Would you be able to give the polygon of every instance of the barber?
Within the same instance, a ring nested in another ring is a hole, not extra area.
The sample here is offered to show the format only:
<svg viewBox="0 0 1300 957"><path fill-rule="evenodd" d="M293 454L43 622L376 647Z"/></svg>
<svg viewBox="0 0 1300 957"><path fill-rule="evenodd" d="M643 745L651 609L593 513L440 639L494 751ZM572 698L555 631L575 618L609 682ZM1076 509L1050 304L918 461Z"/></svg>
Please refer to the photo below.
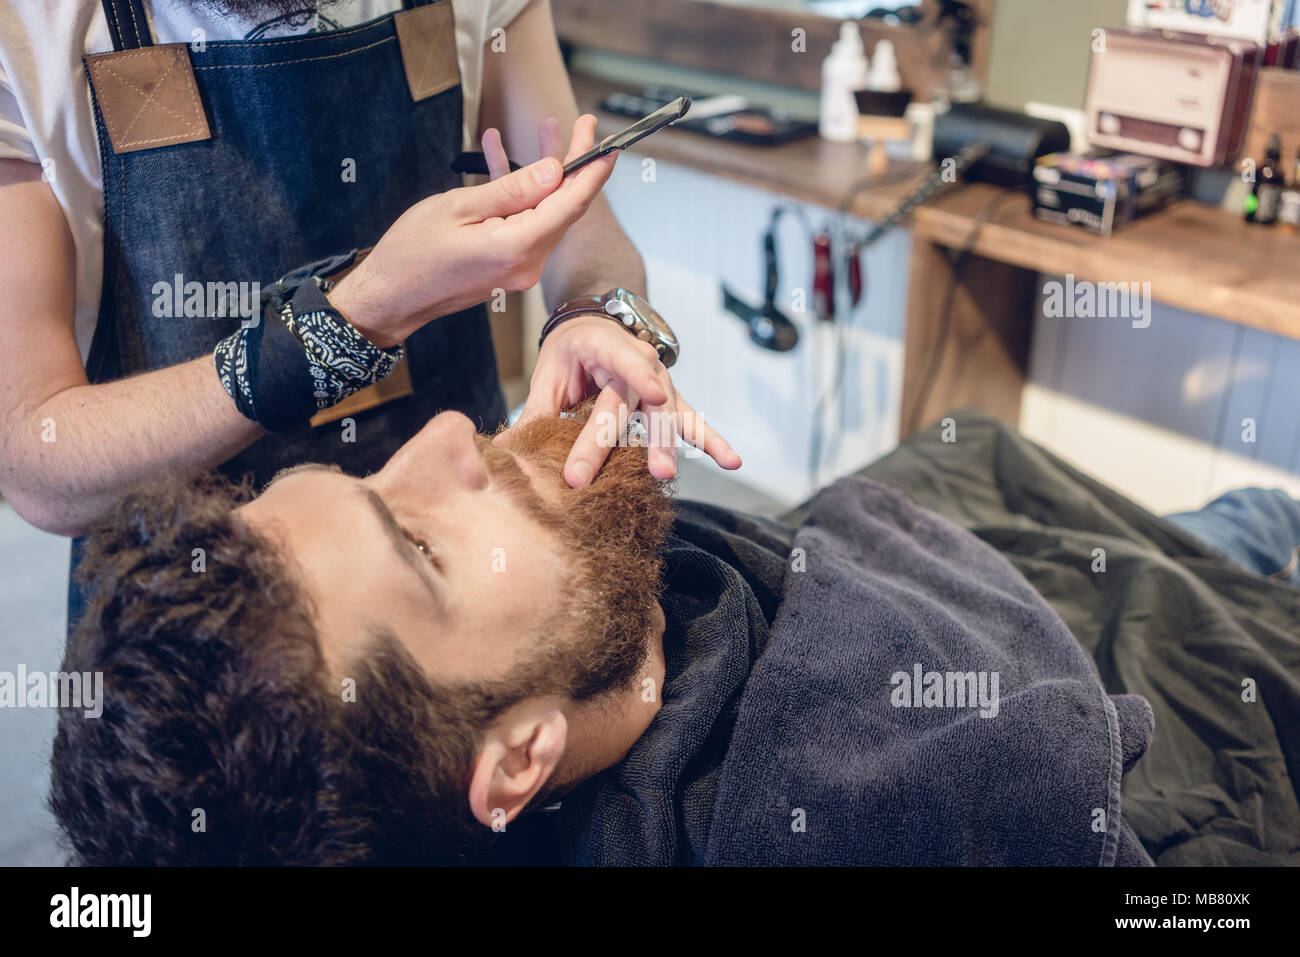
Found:
<svg viewBox="0 0 1300 957"><path fill-rule="evenodd" d="M130 486L163 473L196 474L213 467L264 484L280 467L320 460L360 473L383 461L437 411L456 408L487 429L505 419L484 301L540 282L554 314L539 354L525 413L548 414L595 391L606 409L622 401L667 414L692 412L675 394L650 322L605 310L615 288L646 314L644 265L599 193L614 164L608 157L562 179L559 158L584 152L594 142L595 118L579 115L557 45L547 0L376 0L295 6L282 0L102 0L102 9L69 0L10 11L0 31L0 490L24 519L50 532L78 536ZM263 287L253 316L189 307L191 283L240 284L255 280ZM479 126L494 180L463 188L452 162ZM585 433L565 465L569 484L588 482L609 451ZM688 439L732 469L740 461L716 432L688 414ZM676 472L671 435L650 454L650 471L665 479ZM502 131L524 168L505 175ZM565 154L559 131L573 131Z"/></svg>

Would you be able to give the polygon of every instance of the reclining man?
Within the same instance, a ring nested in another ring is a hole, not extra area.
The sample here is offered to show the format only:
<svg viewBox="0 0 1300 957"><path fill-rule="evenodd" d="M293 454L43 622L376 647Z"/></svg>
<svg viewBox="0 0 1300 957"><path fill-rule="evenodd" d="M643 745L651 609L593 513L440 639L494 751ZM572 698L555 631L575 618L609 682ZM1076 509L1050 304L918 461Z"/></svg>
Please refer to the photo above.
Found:
<svg viewBox="0 0 1300 957"><path fill-rule="evenodd" d="M93 600L69 645L64 668L104 672L103 716L62 711L52 759L52 806L78 861L91 864L283 864L495 862L654 864L1151 863L1120 811L1120 781L1151 740L1151 709L1140 696L1105 694L1092 664L1061 620L1003 558L971 534L873 481L851 476L819 494L800 530L709 507L675 502L635 444L617 448L591 485L571 490L561 476L565 457L591 412L589 404L568 417L531 421L494 444L457 413L442 413L367 479L312 465L281 473L258 498L224 486L161 485L132 494L93 535L84 573Z"/></svg>

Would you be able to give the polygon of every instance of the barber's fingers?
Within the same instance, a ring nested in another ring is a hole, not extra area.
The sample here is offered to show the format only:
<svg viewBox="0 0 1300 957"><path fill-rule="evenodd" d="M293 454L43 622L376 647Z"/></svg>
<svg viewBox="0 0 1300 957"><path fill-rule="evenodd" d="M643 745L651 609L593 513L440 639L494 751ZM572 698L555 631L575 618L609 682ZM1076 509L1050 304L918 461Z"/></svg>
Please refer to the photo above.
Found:
<svg viewBox="0 0 1300 957"><path fill-rule="evenodd" d="M566 461L564 472L565 481L571 487L576 488L587 485L598 472L613 448L610 436L615 444L620 438L617 427L620 408L635 408L637 396L623 383L611 379L597 397L590 414Z"/></svg>
<svg viewBox="0 0 1300 957"><path fill-rule="evenodd" d="M712 428L674 388L671 399L660 404L643 403L642 410L647 419L648 439L648 464L651 474L660 479L670 479L676 475L678 460L677 441L678 435L687 443L711 456L721 467L731 470L739 468L742 463L740 457L717 431Z"/></svg>
<svg viewBox="0 0 1300 957"><path fill-rule="evenodd" d="M496 180L510 173L508 157L504 148L499 130L495 128L486 129L481 138L481 143L491 179ZM543 152L542 156L552 155Z"/></svg>
<svg viewBox="0 0 1300 957"><path fill-rule="evenodd" d="M595 144L595 137L597 125L597 118L592 114L582 114L575 123L571 135L568 151L564 159L566 163L593 148Z"/></svg>
<svg viewBox="0 0 1300 957"><path fill-rule="evenodd" d="M562 166L556 158L547 156L514 172L505 173L485 184L466 188L462 211L467 221L480 222L499 217L506 217L532 210L558 190L562 175ZM570 201L575 203L581 200L576 196Z"/></svg>
<svg viewBox="0 0 1300 957"><path fill-rule="evenodd" d="M553 379L543 382L536 375L531 383L524 405L511 429L522 427L539 418L556 416L562 411L581 402L581 397L575 398L573 394L577 391L570 380Z"/></svg>
<svg viewBox="0 0 1300 957"><path fill-rule="evenodd" d="M650 472L655 478L666 480L674 478L677 472L677 438L681 425L677 410L678 401L675 390L670 381L667 399L661 403L643 402L641 410L644 416L643 425L648 433L643 437L647 448L647 465Z"/></svg>
<svg viewBox="0 0 1300 957"><path fill-rule="evenodd" d="M536 241L554 240L582 216L603 188L613 171L617 151L590 163L565 177L561 186L537 204L536 209L525 217L520 217L520 229ZM586 152L593 146L596 123L594 115L586 114L576 122L566 162Z"/></svg>
<svg viewBox="0 0 1300 957"><path fill-rule="evenodd" d="M676 402L677 411L680 418L680 434L685 441L709 455L722 468L732 470L740 468L742 462L740 457L723 437L706 422L685 399L678 394Z"/></svg>
<svg viewBox="0 0 1300 957"><path fill-rule="evenodd" d="M599 384L598 375L602 373L610 378L627 384L647 403L657 405L667 402L674 396L673 385L666 369L659 360L652 347L628 334L607 319L600 319L606 326L590 331L594 334L581 348L588 360L583 363L589 375ZM596 331L615 334L595 335Z"/></svg>
<svg viewBox="0 0 1300 957"><path fill-rule="evenodd" d="M527 399L519 423L541 416L555 415L588 394L584 384L588 378L598 390L611 381L624 383L644 400L659 403L666 402L672 393L672 384L666 370L658 360L647 355L646 346L607 319L578 317L560 325L543 343Z"/></svg>
<svg viewBox="0 0 1300 957"><path fill-rule="evenodd" d="M597 121L593 114L583 114L575 124L567 153L561 140L559 121L554 117L548 117L538 126L539 158L553 157L565 162L589 150L594 144ZM509 158L503 143L500 131L493 126L484 131L481 137L481 143L490 179L494 181L510 173Z"/></svg>
<svg viewBox="0 0 1300 957"><path fill-rule="evenodd" d="M536 419L555 416L563 410L577 406L590 395L599 394L610 384L623 389L623 384L600 368L596 368L589 372L584 369L573 369L565 379L548 378L546 382L540 381L540 377L534 378L524 405L514 424L498 433L493 439L494 444L501 445L507 444L509 430L524 426Z"/></svg>
<svg viewBox="0 0 1300 957"><path fill-rule="evenodd" d="M541 156L553 156L560 160L565 155L560 133L559 121L554 117L547 117L538 127L539 150Z"/></svg>
<svg viewBox="0 0 1300 957"><path fill-rule="evenodd" d="M493 127L485 130L481 138L481 143L491 179L495 180L509 173L509 161L499 130ZM553 157L563 162L567 160L565 149L560 136L560 123L555 117L547 117L538 126L539 157ZM573 155L578 155L591 147L589 143L586 147L579 148ZM575 126L575 135L578 130Z"/></svg>

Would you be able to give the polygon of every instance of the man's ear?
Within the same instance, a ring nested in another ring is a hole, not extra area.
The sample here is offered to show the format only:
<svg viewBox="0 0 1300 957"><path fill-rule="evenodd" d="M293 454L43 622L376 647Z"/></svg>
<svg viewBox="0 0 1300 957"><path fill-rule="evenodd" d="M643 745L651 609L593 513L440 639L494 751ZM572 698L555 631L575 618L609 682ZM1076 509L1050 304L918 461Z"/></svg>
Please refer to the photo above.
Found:
<svg viewBox="0 0 1300 957"><path fill-rule="evenodd" d="M527 700L510 709L486 732L473 766L468 795L471 810L475 818L484 825L505 824L514 820L551 777L564 753L567 737L567 722L557 700Z"/></svg>

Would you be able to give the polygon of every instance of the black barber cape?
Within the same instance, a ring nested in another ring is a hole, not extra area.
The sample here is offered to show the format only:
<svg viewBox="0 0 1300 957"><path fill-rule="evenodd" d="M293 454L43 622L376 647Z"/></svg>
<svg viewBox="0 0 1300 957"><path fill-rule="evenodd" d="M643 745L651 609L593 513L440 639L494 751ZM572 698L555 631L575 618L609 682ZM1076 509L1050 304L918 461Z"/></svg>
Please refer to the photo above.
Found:
<svg viewBox="0 0 1300 957"><path fill-rule="evenodd" d="M568 793L560 808L512 825L511 863L628 864L1038 864L1093 865L1151 863L1120 813L1120 776L1144 753L1152 732L1152 712L1142 697L1104 693L1093 665L1062 621L1003 557L973 535L882 485L853 475L816 495L798 531L723 510L682 502L666 554L666 675L662 709L624 761Z"/></svg>

